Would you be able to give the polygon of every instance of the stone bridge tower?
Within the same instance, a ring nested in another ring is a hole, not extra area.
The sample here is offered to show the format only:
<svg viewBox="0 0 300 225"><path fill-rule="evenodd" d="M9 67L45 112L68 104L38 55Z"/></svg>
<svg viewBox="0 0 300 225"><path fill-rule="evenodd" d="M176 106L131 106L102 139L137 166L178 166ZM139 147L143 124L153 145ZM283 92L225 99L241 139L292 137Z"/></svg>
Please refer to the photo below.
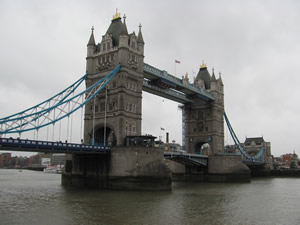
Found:
<svg viewBox="0 0 300 225"><path fill-rule="evenodd" d="M224 113L224 86L221 77L221 75L217 80L213 71L211 76L207 69L207 66L203 63L194 82L194 86L202 88L209 93L215 98L215 101L207 102L194 102L190 104L185 104L183 108L185 116L184 123L185 121L185 137L186 151L191 153L212 154L216 154L223 151L224 147L224 121L223 117Z"/></svg>
<svg viewBox="0 0 300 225"><path fill-rule="evenodd" d="M121 64L121 69L111 81L106 89L102 90L95 99L85 106L84 129L84 143L106 144L119 146L124 144L124 138L129 135L141 135L142 97L143 72L144 60L144 43L140 24L138 35L133 32L129 34L127 30L125 14L122 21L118 12L116 12L107 31L102 37L102 41L96 45L93 29L87 46L86 70L88 74L86 81L87 88L113 70L119 64Z"/></svg>

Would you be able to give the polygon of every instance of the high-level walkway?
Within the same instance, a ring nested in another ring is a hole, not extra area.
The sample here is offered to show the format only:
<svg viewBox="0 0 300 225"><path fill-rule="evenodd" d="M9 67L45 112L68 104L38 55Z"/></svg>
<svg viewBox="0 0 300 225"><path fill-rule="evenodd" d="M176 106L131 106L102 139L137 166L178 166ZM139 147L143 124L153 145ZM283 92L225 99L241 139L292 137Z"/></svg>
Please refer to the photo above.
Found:
<svg viewBox="0 0 300 225"><path fill-rule="evenodd" d="M205 101L214 101L214 97L211 94L200 88L198 88L188 83L185 84L183 80L176 77L168 73L167 71L161 70L150 65L145 63L144 66L144 77L143 90L150 93L184 104L185 103L194 102L197 98Z"/></svg>

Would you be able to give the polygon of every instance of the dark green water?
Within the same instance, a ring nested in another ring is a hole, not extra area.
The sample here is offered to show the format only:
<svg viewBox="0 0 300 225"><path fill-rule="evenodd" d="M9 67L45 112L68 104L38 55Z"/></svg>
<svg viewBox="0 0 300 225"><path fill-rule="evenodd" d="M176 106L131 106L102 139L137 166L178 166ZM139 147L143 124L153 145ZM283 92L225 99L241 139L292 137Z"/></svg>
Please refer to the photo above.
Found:
<svg viewBox="0 0 300 225"><path fill-rule="evenodd" d="M153 224L157 225L202 224L212 225L226 224L230 225L241 224L245 225L266 224L300 224L300 178L273 178L253 179L251 183L174 183L172 192L127 192L73 189L65 188L60 185L60 175L31 171L18 172L18 170L0 170L0 225L27 224L66 225L93 224L115 225L124 224Z"/></svg>

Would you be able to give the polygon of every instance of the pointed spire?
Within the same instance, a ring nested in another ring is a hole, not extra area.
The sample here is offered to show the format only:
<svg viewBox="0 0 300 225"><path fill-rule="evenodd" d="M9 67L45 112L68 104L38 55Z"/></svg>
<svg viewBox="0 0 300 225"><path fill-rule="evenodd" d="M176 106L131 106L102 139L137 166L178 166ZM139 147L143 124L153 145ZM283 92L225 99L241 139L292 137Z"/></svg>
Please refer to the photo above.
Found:
<svg viewBox="0 0 300 225"><path fill-rule="evenodd" d="M128 32L126 24L126 16L124 13L123 20L123 21L121 29L120 35L128 35Z"/></svg>
<svg viewBox="0 0 300 225"><path fill-rule="evenodd" d="M91 31L92 31L91 34L89 41L87 45L88 46L92 46L90 45L94 46L97 44L95 44L94 33L93 35L94 30L94 26L92 26Z"/></svg>
<svg viewBox="0 0 300 225"><path fill-rule="evenodd" d="M219 72L219 77L218 81L222 87L223 86L224 86L221 76L221 72Z"/></svg>
<svg viewBox="0 0 300 225"><path fill-rule="evenodd" d="M212 74L211 81L215 82L216 80L217 82L214 72L214 68L212 68Z"/></svg>
<svg viewBox="0 0 300 225"><path fill-rule="evenodd" d="M137 42L140 43L144 44L143 35L142 37L141 27L142 27L140 23L139 28L139 30Z"/></svg>

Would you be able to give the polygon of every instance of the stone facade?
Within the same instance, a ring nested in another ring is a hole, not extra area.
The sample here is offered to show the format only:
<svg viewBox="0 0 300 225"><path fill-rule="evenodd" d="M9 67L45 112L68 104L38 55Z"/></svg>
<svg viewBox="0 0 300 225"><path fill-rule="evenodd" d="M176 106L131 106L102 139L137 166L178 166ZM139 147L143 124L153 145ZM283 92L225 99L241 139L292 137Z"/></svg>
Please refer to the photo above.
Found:
<svg viewBox="0 0 300 225"><path fill-rule="evenodd" d="M141 135L142 103L142 90L143 76L144 54L144 44L140 25L138 36L134 33L128 34L124 15L123 23L120 17L114 17L106 33L102 37L102 41L96 45L93 30L87 47L87 61L86 68L88 75L86 82L87 88L113 70L119 64L121 64L121 69L111 81L107 88L103 90L96 96L95 101L91 101L85 106L84 137L84 143L90 143L116 145L123 145L124 139L127 135Z"/></svg>
<svg viewBox="0 0 300 225"><path fill-rule="evenodd" d="M185 104L183 108L185 117L184 121L185 123L185 137L186 151L190 153L200 153L203 147L208 146L209 149L208 154L216 154L224 151L224 121L223 117L224 113L224 86L221 77L221 75L217 80L213 71L212 77L209 73L205 64L203 64L200 68L199 72L193 84L197 87L202 88L209 93L215 98L215 101L202 101L196 100L191 104Z"/></svg>
<svg viewBox="0 0 300 225"><path fill-rule="evenodd" d="M124 15L123 23L117 13L113 19L106 33L102 38L102 42L96 45L94 37L93 28L87 47L87 73L86 86L87 88L105 76L120 64L121 68L105 89L100 92L94 99L85 106L84 131L84 143L100 145L102 144L111 146L111 151L109 155L85 154L74 154L66 159L65 164L65 168L62 175L62 185L120 190L171 190L171 172L163 161L163 150L157 148L140 146L136 147L124 147L126 136L141 136L142 93L144 58L144 44L140 25L138 36L134 33L128 34Z"/></svg>

